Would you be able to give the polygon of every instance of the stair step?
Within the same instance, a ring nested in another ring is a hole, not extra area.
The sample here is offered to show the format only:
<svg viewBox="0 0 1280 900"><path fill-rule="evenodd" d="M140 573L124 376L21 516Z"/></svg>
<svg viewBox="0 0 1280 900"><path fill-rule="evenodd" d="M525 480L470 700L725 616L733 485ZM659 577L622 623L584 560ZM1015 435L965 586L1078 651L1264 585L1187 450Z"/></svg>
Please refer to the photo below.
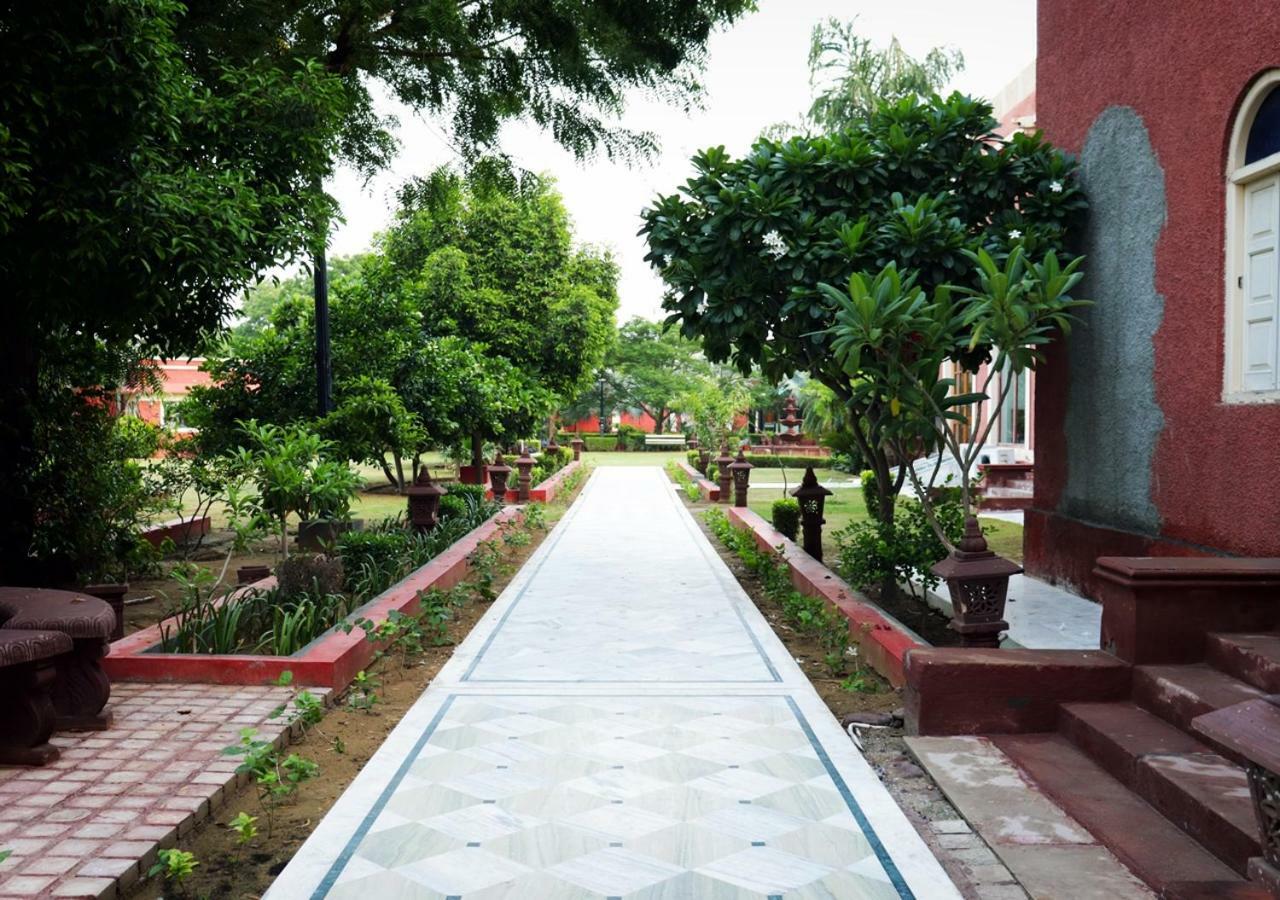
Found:
<svg viewBox="0 0 1280 900"><path fill-rule="evenodd" d="M1250 856L1260 853L1256 825L1243 768L1211 750L1206 744L1130 702L1065 704L1061 707L1059 729L1106 771L1243 875Z"/></svg>
<svg viewBox="0 0 1280 900"><path fill-rule="evenodd" d="M1280 693L1280 634L1272 633L1241 634L1237 633L1216 633L1207 635L1207 658L1209 663L1230 675L1267 693Z"/></svg>
<svg viewBox="0 0 1280 900"><path fill-rule="evenodd" d="M1153 714L1129 702L1066 703L1060 707L1059 730L1097 762L1110 774L1133 790L1137 783L1137 769L1139 758L1149 754L1192 754L1210 751L1205 744Z"/></svg>
<svg viewBox="0 0 1280 900"><path fill-rule="evenodd" d="M1190 723L1196 716L1262 696L1258 689L1205 664L1190 665L1151 665L1134 667L1133 697L1138 704L1184 730L1190 731Z"/></svg>
<svg viewBox="0 0 1280 900"><path fill-rule="evenodd" d="M991 738L1039 787L1088 830L1137 875L1159 892L1174 884L1209 882L1241 882L1239 875L1103 769L1059 734L998 735Z"/></svg>

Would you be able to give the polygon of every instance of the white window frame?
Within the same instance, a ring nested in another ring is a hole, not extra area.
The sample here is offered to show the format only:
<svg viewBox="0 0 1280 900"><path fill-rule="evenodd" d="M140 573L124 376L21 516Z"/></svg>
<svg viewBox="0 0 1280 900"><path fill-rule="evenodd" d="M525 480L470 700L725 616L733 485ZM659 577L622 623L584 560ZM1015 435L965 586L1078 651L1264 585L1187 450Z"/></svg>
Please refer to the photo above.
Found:
<svg viewBox="0 0 1280 900"><path fill-rule="evenodd" d="M1280 403L1280 384L1269 390L1247 390L1244 385L1245 276L1247 249L1245 216L1247 187L1252 183L1280 172L1280 152L1247 165L1243 164L1250 131L1260 106L1273 89L1280 88L1280 69L1273 69L1260 76L1246 93L1235 119L1228 148L1225 189L1226 201L1224 270L1225 279L1224 368L1223 402L1238 404Z"/></svg>

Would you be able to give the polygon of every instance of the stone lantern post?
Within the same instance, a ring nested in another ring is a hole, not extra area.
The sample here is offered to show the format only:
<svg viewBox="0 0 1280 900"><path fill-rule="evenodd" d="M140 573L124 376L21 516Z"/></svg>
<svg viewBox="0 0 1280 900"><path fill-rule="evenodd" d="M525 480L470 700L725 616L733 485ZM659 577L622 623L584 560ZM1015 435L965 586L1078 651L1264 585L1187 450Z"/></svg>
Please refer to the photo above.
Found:
<svg viewBox="0 0 1280 900"><path fill-rule="evenodd" d="M423 465L413 483L406 491L408 502L408 514L412 527L419 532L430 531L437 523L440 498L448 493L446 489L434 483L431 479L428 466Z"/></svg>
<svg viewBox="0 0 1280 900"><path fill-rule="evenodd" d="M744 450L740 447L736 460L728 467L731 473L734 489L734 506L740 508L746 508L749 483L749 473L754 466L746 460Z"/></svg>
<svg viewBox="0 0 1280 900"><path fill-rule="evenodd" d="M531 471L535 463L526 447L516 461L516 466L519 472L518 477L518 492L517 500L521 503L526 503L530 500L531 478Z"/></svg>
<svg viewBox="0 0 1280 900"><path fill-rule="evenodd" d="M813 466L807 466L800 486L791 492L800 505L803 539L803 548L807 554L819 561L823 560L822 535L822 527L825 523L823 516L825 498L833 493L818 483Z"/></svg>
<svg viewBox="0 0 1280 900"><path fill-rule="evenodd" d="M694 435L689 437L687 444L688 448L692 450L697 450L700 446L700 440Z"/></svg>
<svg viewBox="0 0 1280 900"><path fill-rule="evenodd" d="M555 454L559 452L560 446L557 441L555 435L552 435L549 440L546 446L546 451L551 454Z"/></svg>
<svg viewBox="0 0 1280 900"><path fill-rule="evenodd" d="M580 461L581 453L585 445L585 441L580 437L576 436L571 440L570 444L573 450L573 457L574 461Z"/></svg>
<svg viewBox="0 0 1280 900"><path fill-rule="evenodd" d="M1010 576L1024 571L1019 566L989 550L976 517L970 516L966 518L964 535L953 552L947 558L930 568L933 573L946 581L953 606L953 617L949 627L959 634L962 646L995 648L999 646L1001 632L1008 628L1008 623L1003 619Z"/></svg>
<svg viewBox="0 0 1280 900"><path fill-rule="evenodd" d="M488 468L494 499L505 504L507 488L507 484L512 468L506 464L500 449L495 455L494 463Z"/></svg>
<svg viewBox="0 0 1280 900"><path fill-rule="evenodd" d="M719 502L726 504L730 502L730 495L732 474L729 468L734 461L729 452L727 444L721 446L720 455L713 460L716 463L719 489Z"/></svg>

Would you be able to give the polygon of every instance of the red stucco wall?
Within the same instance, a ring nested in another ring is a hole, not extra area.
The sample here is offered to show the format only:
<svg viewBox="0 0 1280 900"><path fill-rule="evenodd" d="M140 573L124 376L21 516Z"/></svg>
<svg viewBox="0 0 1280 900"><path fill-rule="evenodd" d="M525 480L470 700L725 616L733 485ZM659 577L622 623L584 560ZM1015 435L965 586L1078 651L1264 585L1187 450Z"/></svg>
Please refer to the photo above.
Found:
<svg viewBox="0 0 1280 900"><path fill-rule="evenodd" d="M1156 248L1156 290L1164 296L1164 318L1155 338L1156 401L1166 420L1156 445L1150 492L1162 525L1151 553L1204 551L1246 555L1280 555L1280 481L1275 477L1280 450L1280 405L1223 405L1224 242L1226 146L1237 106L1248 86L1262 71L1280 66L1280 18L1273 0L1237 0L1208 4L1195 0L1039 0L1036 122L1055 144L1079 153L1092 122L1109 106L1129 106L1143 119L1165 178L1167 221ZM1067 476L1062 427L1069 373L1059 348L1037 383L1037 507L1042 513L1040 526L1028 528L1028 569L1048 576L1093 565L1082 558L1055 562L1054 557L1088 556L1092 541L1053 541L1055 511Z"/></svg>

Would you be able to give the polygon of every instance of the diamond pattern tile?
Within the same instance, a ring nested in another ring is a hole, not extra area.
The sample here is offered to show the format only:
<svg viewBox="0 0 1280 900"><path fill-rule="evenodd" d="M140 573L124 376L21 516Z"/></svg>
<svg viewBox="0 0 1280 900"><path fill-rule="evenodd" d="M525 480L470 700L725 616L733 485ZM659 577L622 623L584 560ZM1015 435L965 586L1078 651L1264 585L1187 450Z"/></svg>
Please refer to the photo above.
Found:
<svg viewBox="0 0 1280 900"><path fill-rule="evenodd" d="M268 900L612 900L879 900L892 897L959 900L945 875L690 517L658 468L597 469L581 497L477 626L267 893Z"/></svg>

